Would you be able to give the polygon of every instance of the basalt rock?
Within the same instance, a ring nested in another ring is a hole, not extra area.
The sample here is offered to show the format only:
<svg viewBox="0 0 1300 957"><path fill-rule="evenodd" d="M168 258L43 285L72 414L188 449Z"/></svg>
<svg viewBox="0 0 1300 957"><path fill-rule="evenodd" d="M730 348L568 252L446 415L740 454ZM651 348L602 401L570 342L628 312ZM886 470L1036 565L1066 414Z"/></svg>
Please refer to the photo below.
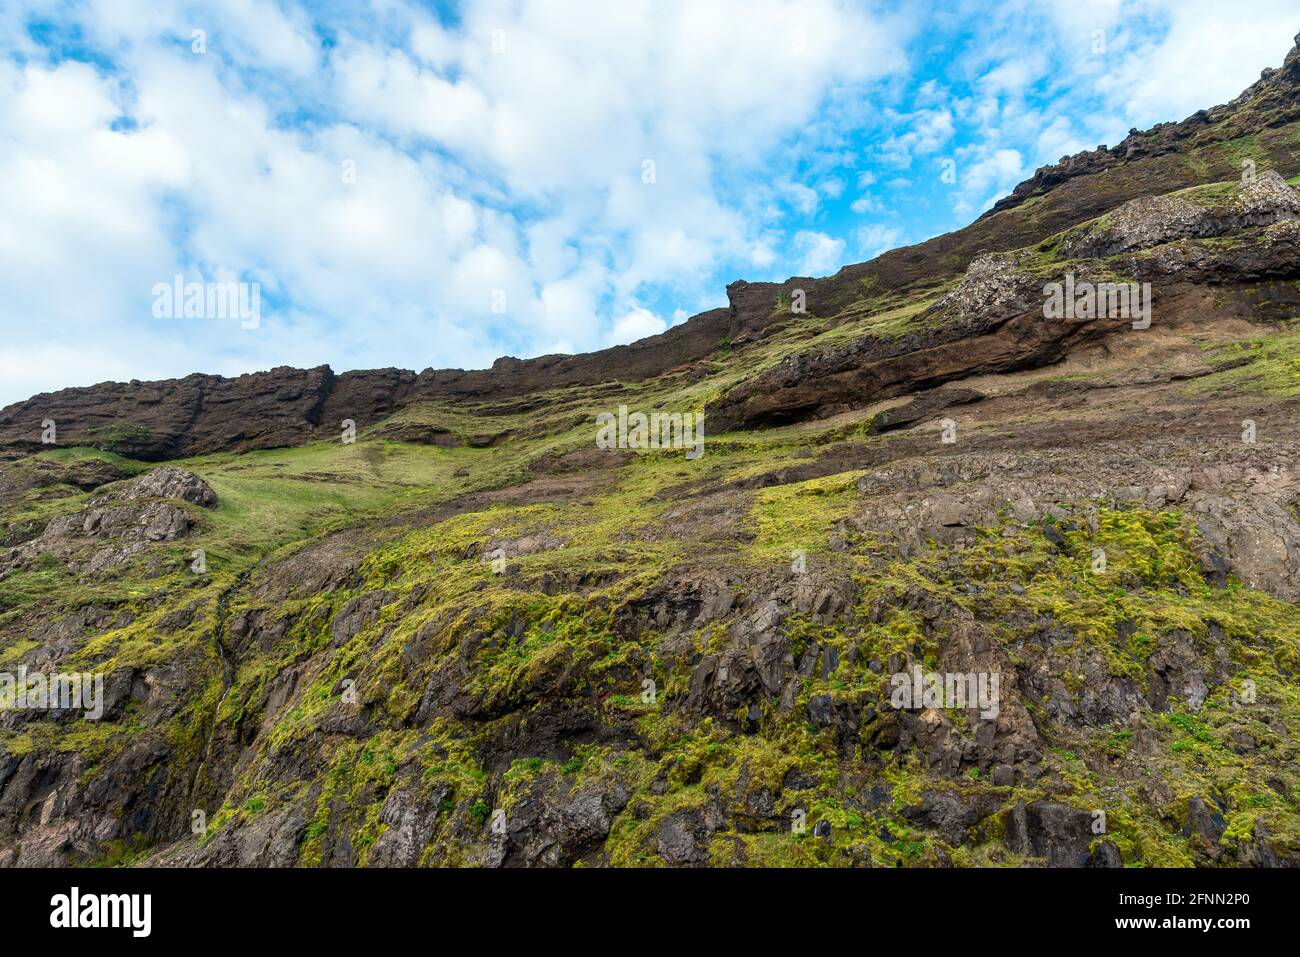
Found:
<svg viewBox="0 0 1300 957"><path fill-rule="evenodd" d="M202 479L190 472L173 466L164 466L153 470L131 483L125 488L96 500L91 503L115 499L128 501L148 498L163 499L176 499L209 508L217 503L217 495Z"/></svg>
<svg viewBox="0 0 1300 957"><path fill-rule="evenodd" d="M1154 286L1147 299L1160 322L1171 325L1192 320L1192 310L1177 305L1191 283L1213 286L1228 293L1209 306L1214 316L1245 312L1237 303L1271 297L1275 280L1287 280L1275 318L1285 317L1296 297L1293 281L1300 277L1300 249L1282 238L1293 234L1300 211L1300 195L1274 175L1242 191L1231 214L1199 213L1184 220L1165 206L1136 203L1113 225L1078 241L1089 256L1142 248L1142 254L1124 263L1126 275L1111 276L1088 259L1043 273L1025 253L984 255L974 261L957 287L928 307L929 321L897 337L865 337L833 348L794 353L777 365L730 389L706 407L706 417L715 431L769 426L832 414L967 377L1051 364L1084 344L1128 331L1139 318L1135 312L1104 312L1077 318L1047 318L1044 310L1049 285L1144 282ZM1177 241L1176 236L1226 234L1241 236L1242 242L1230 246ZM886 428L891 415L882 413Z"/></svg>
<svg viewBox="0 0 1300 957"><path fill-rule="evenodd" d="M1106 216L1093 227L1065 240L1061 246L1067 255L1080 258L1102 258L1185 239L1199 239L1226 235L1250 228L1300 220L1300 195L1276 170L1268 170L1251 180L1226 201L1212 204L1181 194L1148 197L1132 200Z"/></svg>
<svg viewBox="0 0 1300 957"><path fill-rule="evenodd" d="M1058 189L1075 178L1086 178L1171 154L1188 152L1206 141L1222 136L1225 125L1234 136L1246 136L1300 119L1300 38L1279 69L1265 69L1257 82L1228 104L1197 112L1182 122L1160 124L1148 131L1133 130L1119 145L1108 149L1104 146L1061 159L1058 164L1038 170L1031 179L1017 186L1010 195L995 204L991 214L1014 209L1030 199Z"/></svg>
<svg viewBox="0 0 1300 957"><path fill-rule="evenodd" d="M1034 858L1042 858L1048 867L1119 867L1123 865L1122 857L1113 842L1096 838L1099 832L1094 830L1098 817L1092 813L1055 802L1037 802L1027 805L1021 800L1005 818L1008 845L1014 852Z"/></svg>
<svg viewBox="0 0 1300 957"><path fill-rule="evenodd" d="M727 335L728 312L713 309L659 335L595 353L572 356L554 355L525 360L501 358L488 370L367 370L337 374L326 365L305 371L286 367L230 378L206 374L156 382L105 383L46 394L0 409L0 458L11 458L44 450L42 422L55 420L59 446L90 446L153 462L218 451L242 451L297 445L321 435L337 435L345 418L363 429L416 401L499 399L567 385L589 385L618 380L638 380L661 375L711 355Z"/></svg>

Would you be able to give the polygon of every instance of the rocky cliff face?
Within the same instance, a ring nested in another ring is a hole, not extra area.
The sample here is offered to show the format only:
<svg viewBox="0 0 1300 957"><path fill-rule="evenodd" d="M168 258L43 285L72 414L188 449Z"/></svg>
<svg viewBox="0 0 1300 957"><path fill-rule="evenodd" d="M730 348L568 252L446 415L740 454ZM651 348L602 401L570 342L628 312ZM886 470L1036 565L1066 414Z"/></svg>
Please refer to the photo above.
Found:
<svg viewBox="0 0 1300 957"><path fill-rule="evenodd" d="M1260 80L1228 104L1201 111L1180 122L1160 124L1148 131L1131 130L1129 136L1113 148L1101 147L1061 159L1058 164L1038 170L1032 178L1018 185L1009 196L996 203L989 215L1020 206L1033 197L1042 195L1077 177L1090 177L1126 166L1133 162L1174 154L1184 157L1206 146L1259 134L1290 125L1300 119L1300 100L1296 97L1300 83L1300 35L1296 36L1296 44L1279 69L1268 68L1263 71Z"/></svg>
<svg viewBox="0 0 1300 957"><path fill-rule="evenodd" d="M336 374L327 365L305 371L284 367L232 378L195 374L179 380L103 384L40 395L0 410L0 456L13 457L41 450L44 420L54 420L62 444L83 445L151 461L222 451L244 451L297 445L319 435L337 433L344 418L369 426L418 401L483 399L487 397L524 396L552 388L651 378L711 355L725 336L731 318L725 309L702 314L658 336L591 354L545 356L527 360L499 358L489 370L369 370Z"/></svg>
<svg viewBox="0 0 1300 957"><path fill-rule="evenodd" d="M821 865L846 866L1295 866L1300 860L1300 480L1294 424L1300 405L1300 140L1298 52L1234 102L1041 172L968 229L822 278L730 286L729 304L650 340L587 356L504 359L481 371L294 370L63 390L0 411L0 695L76 688L79 694L0 710L0 863L318 866ZM598 443L596 416L617 410L705 415L704 453ZM40 443L43 418L57 421L58 442Z"/></svg>
<svg viewBox="0 0 1300 957"><path fill-rule="evenodd" d="M1048 320L1043 316L1044 288L1050 284L1120 281L1150 284L1154 315L1168 325L1238 316L1282 320L1294 317L1298 304L1293 284L1300 249L1294 242L1300 219L1300 195L1272 170L1236 187L1188 190L1165 196L1130 200L1103 218L1062 234L1059 241L1020 251L977 257L954 289L925 310L924 320L900 336L894 328L823 349L801 350L722 395L707 408L715 429L745 428L842 411L865 399L889 398L977 374L1012 370L1057 362L1084 343L1103 338L1132 323L1131 316L1093 315L1066 322ZM1192 284L1215 287L1215 303L1194 315L1174 306Z"/></svg>

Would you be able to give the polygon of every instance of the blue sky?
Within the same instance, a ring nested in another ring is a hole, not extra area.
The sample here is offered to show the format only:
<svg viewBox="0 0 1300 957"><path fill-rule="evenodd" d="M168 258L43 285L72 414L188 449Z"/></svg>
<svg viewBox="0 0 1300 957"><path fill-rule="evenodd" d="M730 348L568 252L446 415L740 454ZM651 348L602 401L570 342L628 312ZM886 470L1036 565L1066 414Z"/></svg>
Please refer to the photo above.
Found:
<svg viewBox="0 0 1300 957"><path fill-rule="evenodd" d="M1230 99L1286 54L1300 25L1293 0L1224 4L1219 0L856 3L845 0L675 0L308 3L262 0L56 2L11 0L0 14L0 405L62 386L329 363L336 369L482 367L498 356L585 351L651 334L724 302L727 282L822 274L966 224L1042 164ZM155 319L152 288L180 273L188 280L258 282L262 321L252 330L228 319Z"/></svg>

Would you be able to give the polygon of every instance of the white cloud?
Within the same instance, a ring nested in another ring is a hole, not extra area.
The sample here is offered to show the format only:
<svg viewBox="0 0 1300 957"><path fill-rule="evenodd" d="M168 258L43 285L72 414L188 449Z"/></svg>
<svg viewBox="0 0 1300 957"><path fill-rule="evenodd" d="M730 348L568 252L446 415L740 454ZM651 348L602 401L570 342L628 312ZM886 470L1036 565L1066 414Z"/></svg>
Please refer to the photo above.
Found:
<svg viewBox="0 0 1300 957"><path fill-rule="evenodd" d="M1040 77L1045 65L1038 55L1030 54L1025 56L1022 52L1017 59L1005 61L990 71L982 77L979 84L983 92L991 94L1022 92Z"/></svg>
<svg viewBox="0 0 1300 957"><path fill-rule="evenodd" d="M882 253L897 247L900 243L903 232L902 227L873 224L861 227L855 231L855 242L860 256L865 260L873 259Z"/></svg>
<svg viewBox="0 0 1300 957"><path fill-rule="evenodd" d="M783 190L790 205L805 217L810 216L816 212L820 201L817 191L802 184L796 183L788 183L783 186Z"/></svg>
<svg viewBox="0 0 1300 957"><path fill-rule="evenodd" d="M943 146L955 133L954 118L949 110L924 109L900 118L900 124L906 127L905 131L889 138L881 147L881 154L885 162L900 166L909 165L915 155L931 154Z"/></svg>
<svg viewBox="0 0 1300 957"><path fill-rule="evenodd" d="M469 0L452 26L407 0L381 0L356 12L274 0L18 0L0 11L0 292L7 306L0 327L31 361L0 357L0 405L35 391L98 380L329 363L336 367L486 365L497 355L590 348L664 326L661 317L718 305L725 279L772 271L826 274L938 225L923 218L929 199L951 200L959 225L1014 186L1033 166L1232 97L1283 56L1296 29L1294 0L1258 0L1247 12L1209 0L1011 1L999 11L954 19L938 6L881 16L847 0L628 0L600 5L534 0ZM147 314L151 284L179 272L260 280L265 291L262 328L245 333L218 323L158 323ZM961 24L962 35L940 34L961 51L906 99L907 40L915 30L930 69L933 24ZM29 18L53 22L66 42L94 49L90 62L52 61L27 28ZM936 186L933 162L948 155L958 160L956 189ZM857 226L844 210L888 218L892 224ZM208 54L190 52L192 28L207 29ZM1105 54L1091 52L1094 29L1107 36ZM343 162L355 162L356 182L342 181ZM643 161L654 161L654 183L643 182Z"/></svg>
<svg viewBox="0 0 1300 957"><path fill-rule="evenodd" d="M804 276L818 277L835 272L843 263L845 244L844 239L837 239L820 232L805 230L796 233L791 246L800 259L798 274Z"/></svg>
<svg viewBox="0 0 1300 957"><path fill-rule="evenodd" d="M636 303L644 289L670 290L690 304L715 296L718 266L776 263L770 224L744 184L755 176L789 183L796 157L780 149L790 136L815 138L834 115L833 101L857 102L874 79L905 64L896 23L876 18L844 0L718 0L709 4L636 0L598 6L489 0L467 4L454 28L402 0L384 0L372 25L364 16L331 28L335 43L322 46L313 21L331 14L287 1L225 0L201 7L180 1L93 0L76 9L30 0L0 17L0 176L11 187L0 194L0 289L11 315L39 317L43 359L0 387L0 404L49 388L133 375L153 377L328 361L336 367L486 365L498 354L587 348L664 328L664 321ZM147 313L152 284L179 272L196 278L230 274L263 284L263 323L255 332L209 322L160 324ZM23 28L23 17L56 15L113 63L106 69L69 61L50 66ZM800 211L811 214L843 184L819 173L815 186L792 189ZM207 54L190 51L193 28L206 29ZM832 242L807 252L814 261L829 261ZM655 182L642 181L646 159L655 161ZM53 360L80 347L83 362ZM355 182L344 182L343 163L355 164ZM491 309L498 290L504 293L505 312Z"/></svg>
<svg viewBox="0 0 1300 957"><path fill-rule="evenodd" d="M751 263L756 267L764 270L773 265L777 258L776 252L770 242L762 240L752 246L749 257Z"/></svg>
<svg viewBox="0 0 1300 957"><path fill-rule="evenodd" d="M954 209L960 217L967 218L977 211L982 211L992 206L994 202L1023 180L1029 171L1025 169L1021 155L1016 149L995 149L963 168L958 166L958 198L954 204Z"/></svg>
<svg viewBox="0 0 1300 957"><path fill-rule="evenodd" d="M843 193L845 186L843 180L832 177L820 181L817 186L818 191L822 194L833 199L839 198Z"/></svg>
<svg viewBox="0 0 1300 957"><path fill-rule="evenodd" d="M608 336L608 343L612 345L626 343L663 332L667 327L666 323L649 310L638 306L615 321Z"/></svg>
<svg viewBox="0 0 1300 957"><path fill-rule="evenodd" d="M1039 134L1036 145L1036 160L1039 165L1053 164L1063 158L1094 147L1097 144L1087 143L1075 134L1073 125L1069 118L1060 115Z"/></svg>
<svg viewBox="0 0 1300 957"><path fill-rule="evenodd" d="M1160 37L1142 42L1132 41L1119 51L1110 51L1097 88L1117 102L1123 104L1134 125L1143 127L1164 119L1185 117L1199 109L1226 102L1260 77L1261 65L1279 66L1300 26L1294 0L1259 0L1246 9L1223 4L1217 0L1161 0L1157 7L1168 28Z"/></svg>

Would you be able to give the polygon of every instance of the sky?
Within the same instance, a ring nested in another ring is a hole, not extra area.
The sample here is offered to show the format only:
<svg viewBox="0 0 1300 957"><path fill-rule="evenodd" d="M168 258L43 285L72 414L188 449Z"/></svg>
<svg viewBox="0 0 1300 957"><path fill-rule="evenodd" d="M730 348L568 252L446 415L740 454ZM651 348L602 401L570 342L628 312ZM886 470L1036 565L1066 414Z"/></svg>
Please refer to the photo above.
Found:
<svg viewBox="0 0 1300 957"><path fill-rule="evenodd" d="M590 351L654 334L725 301L726 284L822 274L966 225L1040 166L1231 99L1286 55L1300 26L1295 0L1029 0L854 2L847 0L380 0L306 4L289 0L6 0L0 7L0 405L67 386L206 373L233 375L279 366L485 368L498 356ZM180 275L185 283L239 282L258 289L258 321L159 314L159 289Z"/></svg>

